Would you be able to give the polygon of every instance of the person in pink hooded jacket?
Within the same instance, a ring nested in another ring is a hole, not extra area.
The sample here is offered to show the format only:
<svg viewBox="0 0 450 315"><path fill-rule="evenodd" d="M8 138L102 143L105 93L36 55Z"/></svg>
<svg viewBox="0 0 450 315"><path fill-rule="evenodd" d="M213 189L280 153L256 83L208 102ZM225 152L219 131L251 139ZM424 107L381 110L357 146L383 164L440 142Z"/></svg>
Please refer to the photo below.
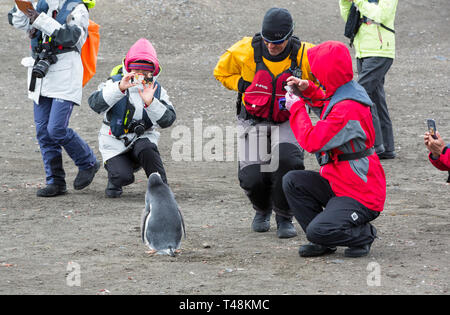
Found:
<svg viewBox="0 0 450 315"><path fill-rule="evenodd" d="M98 90L89 97L89 105L95 112L105 114L99 134L99 147L105 167L108 172L108 182L105 193L107 197L113 198L120 197L122 193L122 187L134 183L134 172L142 167L146 173L147 177L154 172L158 172L166 184L167 182L166 173L157 146L160 135L156 128L166 128L172 125L176 118L175 110L166 91L156 79L160 72L160 67L156 52L153 46L147 39L141 38L129 50L118 73L110 77L106 82L101 84Z"/></svg>
<svg viewBox="0 0 450 315"><path fill-rule="evenodd" d="M283 188L288 202L310 243L299 247L299 254L303 257L316 256L334 252L337 246L348 247L344 254L348 257L360 257L368 254L377 233L375 227L369 223L377 217L383 209L386 196L386 185L385 174L374 148L375 134L371 112L373 104L364 88L353 80L353 72L350 52L342 42L328 41L308 50L307 56L311 66L311 71L325 91L312 82L291 77L287 81L290 86L296 88L301 98L287 92L286 107L291 111L290 124L295 136L302 148L311 153L315 153L321 167L320 172L308 171L291 171L283 177ZM316 124L312 124L305 105L309 106L321 118Z"/></svg>

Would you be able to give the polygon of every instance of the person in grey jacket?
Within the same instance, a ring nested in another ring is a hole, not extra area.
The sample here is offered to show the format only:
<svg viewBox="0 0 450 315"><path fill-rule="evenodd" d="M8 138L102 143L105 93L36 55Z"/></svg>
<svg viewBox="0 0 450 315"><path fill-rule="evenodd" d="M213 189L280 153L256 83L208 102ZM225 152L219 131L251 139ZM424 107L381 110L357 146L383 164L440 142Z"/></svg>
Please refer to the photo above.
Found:
<svg viewBox="0 0 450 315"><path fill-rule="evenodd" d="M79 190L89 186L99 168L100 164L91 148L75 131L68 127L69 121L74 105L80 105L82 98L82 90L83 68L80 53L87 36L87 30L89 23L89 13L86 6L82 0L40 0L26 14L15 7L12 12L10 22L15 28L26 31L31 39L32 56L23 59L22 64L28 68L28 97L34 101L34 115L37 137L42 155L46 176L46 186L36 192L38 197L50 197L65 194L67 191L62 159L62 148L64 148L79 170L74 182L74 189Z"/></svg>
<svg viewBox="0 0 450 315"><path fill-rule="evenodd" d="M171 127L176 118L175 110L166 91L157 80L160 70L159 63L156 52L152 45L147 39L141 38L131 47L123 61L122 67L116 67L120 72L114 74L105 82L100 85L98 90L89 96L89 105L95 112L104 114L103 122L99 134L99 147L108 176L108 183L105 191L106 197L113 198L120 197L123 191L122 187L134 182L134 173L142 166L148 178L151 173L158 172L165 183L167 183L167 177L157 145L160 133L155 129Z"/></svg>

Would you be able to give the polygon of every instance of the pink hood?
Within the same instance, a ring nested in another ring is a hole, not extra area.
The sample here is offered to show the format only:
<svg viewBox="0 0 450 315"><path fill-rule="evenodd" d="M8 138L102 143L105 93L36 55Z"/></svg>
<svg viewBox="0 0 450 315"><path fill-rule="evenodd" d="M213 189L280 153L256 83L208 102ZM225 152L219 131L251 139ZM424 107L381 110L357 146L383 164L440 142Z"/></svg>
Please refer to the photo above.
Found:
<svg viewBox="0 0 450 315"><path fill-rule="evenodd" d="M132 62L139 60L143 60L152 62L155 66L155 71L153 75L155 76L159 74L160 70L159 63L156 52L152 44L145 38L141 38L130 48L125 58L125 68L128 73L129 71L128 65Z"/></svg>

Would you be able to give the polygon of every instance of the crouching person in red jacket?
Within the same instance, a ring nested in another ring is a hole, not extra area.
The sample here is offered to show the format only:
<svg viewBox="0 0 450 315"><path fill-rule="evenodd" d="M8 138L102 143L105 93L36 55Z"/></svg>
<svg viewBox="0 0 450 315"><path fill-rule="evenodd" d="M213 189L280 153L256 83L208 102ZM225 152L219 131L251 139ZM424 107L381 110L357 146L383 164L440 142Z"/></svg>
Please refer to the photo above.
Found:
<svg viewBox="0 0 450 315"><path fill-rule="evenodd" d="M339 42L329 41L310 49L307 53L313 75L318 79L325 92L311 82L293 77L288 78L288 84L301 93L301 99L294 94L286 93L286 107L291 111L290 124L298 142L308 152L315 153L321 167L320 172L308 171L291 171L283 177L283 188L288 202L310 243L299 247L299 256L306 257L323 255L336 251L336 246L348 247L343 254L348 257L359 257L367 255L378 231L369 222L378 217L384 206L386 195L386 185L385 174L374 148L375 134L370 110L373 105L364 88L354 81L351 57L345 45ZM308 106L321 118L314 127L304 105Z"/></svg>

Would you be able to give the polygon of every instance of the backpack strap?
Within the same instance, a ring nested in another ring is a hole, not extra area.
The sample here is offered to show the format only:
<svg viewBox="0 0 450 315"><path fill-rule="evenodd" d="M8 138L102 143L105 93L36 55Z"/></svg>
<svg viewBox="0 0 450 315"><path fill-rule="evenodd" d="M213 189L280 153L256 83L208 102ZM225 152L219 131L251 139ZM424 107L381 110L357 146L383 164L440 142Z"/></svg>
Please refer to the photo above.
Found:
<svg viewBox="0 0 450 315"><path fill-rule="evenodd" d="M262 37L260 33L256 33L252 40L252 45L254 52L254 60L256 64L263 62L263 61L262 54L263 56L262 48L261 43L262 45Z"/></svg>
<svg viewBox="0 0 450 315"><path fill-rule="evenodd" d="M292 36L291 38L292 44L292 48L290 56L291 62L291 68L294 69L297 65L297 59L298 53L301 47L303 47L301 55L300 66L301 66L303 56L304 46L301 42L299 38L296 36Z"/></svg>

